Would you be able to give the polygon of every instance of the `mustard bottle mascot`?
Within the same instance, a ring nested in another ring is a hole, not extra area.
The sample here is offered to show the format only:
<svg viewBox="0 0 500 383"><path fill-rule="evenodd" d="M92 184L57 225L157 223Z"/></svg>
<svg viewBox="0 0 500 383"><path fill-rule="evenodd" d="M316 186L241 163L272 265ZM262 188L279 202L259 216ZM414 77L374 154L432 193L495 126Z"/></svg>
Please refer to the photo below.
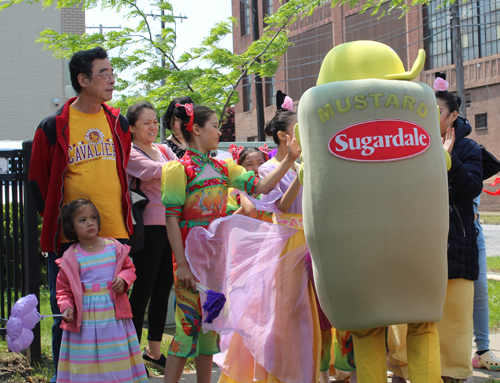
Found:
<svg viewBox="0 0 500 383"><path fill-rule="evenodd" d="M313 259L313 267L320 304L334 327L340 330L352 330L359 383L387 382L385 326L408 323L407 340L409 373L412 383L441 383L438 335L435 324L442 316L447 280L448 195L446 161L440 136L436 99L431 88L425 84L411 81L418 76L424 65L425 53L422 49L411 71L405 71L401 60L389 46L372 41L356 41L334 47L323 61L316 86L305 92L301 99L298 114L298 128L304 163L303 177L304 191L303 204L305 233Z"/></svg>

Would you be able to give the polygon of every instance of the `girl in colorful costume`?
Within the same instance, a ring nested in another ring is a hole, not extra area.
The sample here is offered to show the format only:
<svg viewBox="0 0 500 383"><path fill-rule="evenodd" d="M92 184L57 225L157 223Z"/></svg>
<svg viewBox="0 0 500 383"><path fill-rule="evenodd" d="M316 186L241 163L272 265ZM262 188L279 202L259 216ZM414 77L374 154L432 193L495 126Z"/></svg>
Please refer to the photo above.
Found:
<svg viewBox="0 0 500 383"><path fill-rule="evenodd" d="M208 229L196 228L192 230L186 242L186 253L189 261L198 278L209 287L223 292L227 299L224 312L211 324L203 323L203 330L214 329L221 333L221 353L214 357L222 372L219 382L288 382L293 383L318 382L320 373L321 341L320 322L313 288L310 282L306 259L308 251L300 225L300 217L290 217L291 225L278 225L251 219L241 214L214 221ZM277 205L286 212L300 190L300 183L294 181L294 186L289 187L284 194L277 187L260 200L250 197L256 208L260 210L272 206L275 213L282 213ZM286 163L288 137L292 135L296 118L295 114L287 111L286 115L291 113L292 119L286 122L280 131L275 132L280 161L265 172L264 182ZM290 168L295 168L295 163L288 163L284 177L290 176ZM295 178L295 171L289 183Z"/></svg>
<svg viewBox="0 0 500 383"><path fill-rule="evenodd" d="M175 307L176 331L170 346L166 369L165 382L179 382L187 357L194 357L199 383L210 382L213 355L219 352L219 335L212 331L200 334L202 317L199 293L196 290L196 279L186 258L184 250L185 241L192 229L197 227L207 227L213 220L226 215L227 195L228 186L244 191L250 195L269 192L294 162L299 152L297 142L287 137L288 154L280 167L265 180L259 180L253 172L247 172L244 168L237 165L231 160L225 162L209 157L210 151L217 149L220 134L217 117L213 111L207 107L189 104L178 104L174 115L181 120L181 127L184 138L189 144L189 148L181 159L164 165L162 173L162 201L166 208L166 223L168 235L174 254L175 289L176 303Z"/></svg>
<svg viewBox="0 0 500 383"><path fill-rule="evenodd" d="M139 345L133 323L131 309L126 292L135 279L135 269L128 255L129 247L113 239L98 237L100 226L100 216L93 203L85 199L77 199L64 206L61 210L62 224L65 237L71 240L78 240L56 262L60 268L56 284L57 302L63 315L63 333L57 377L57 382L148 382L140 351Z"/></svg>
<svg viewBox="0 0 500 383"><path fill-rule="evenodd" d="M242 166L248 171L253 171L257 177L259 177L258 172L259 167L269 160L267 143L258 148L254 147L245 148L242 146L236 146L235 144L231 144L228 151L232 154L234 160L238 165ZM254 218L269 222L272 222L272 213L256 209L255 206L245 193L241 193L240 191L230 188L228 194L227 214L244 214L252 218ZM260 199L260 195L256 198Z"/></svg>

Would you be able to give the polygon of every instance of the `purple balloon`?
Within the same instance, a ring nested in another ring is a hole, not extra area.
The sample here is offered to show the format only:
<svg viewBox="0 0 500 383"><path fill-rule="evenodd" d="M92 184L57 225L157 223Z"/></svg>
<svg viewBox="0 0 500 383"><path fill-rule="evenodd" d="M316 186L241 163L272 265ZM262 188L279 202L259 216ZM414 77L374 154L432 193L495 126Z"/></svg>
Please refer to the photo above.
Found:
<svg viewBox="0 0 500 383"><path fill-rule="evenodd" d="M22 331L22 320L16 317L11 316L9 320L7 321L6 328L8 336L9 337L14 340L15 339L17 339L20 335Z"/></svg>
<svg viewBox="0 0 500 383"><path fill-rule="evenodd" d="M34 294L30 294L17 300L13 307L11 311L11 316L20 317L21 317L28 313L34 308L36 308L38 304L38 300Z"/></svg>
<svg viewBox="0 0 500 383"><path fill-rule="evenodd" d="M7 337L7 343L10 350L17 353L29 347L33 340L34 336L32 331L28 329L23 327L21 333L19 337L15 339L11 339L9 335Z"/></svg>
<svg viewBox="0 0 500 383"><path fill-rule="evenodd" d="M25 328L32 330L38 322L40 317L38 313L36 308L34 308L23 316L18 318L22 319L22 326Z"/></svg>

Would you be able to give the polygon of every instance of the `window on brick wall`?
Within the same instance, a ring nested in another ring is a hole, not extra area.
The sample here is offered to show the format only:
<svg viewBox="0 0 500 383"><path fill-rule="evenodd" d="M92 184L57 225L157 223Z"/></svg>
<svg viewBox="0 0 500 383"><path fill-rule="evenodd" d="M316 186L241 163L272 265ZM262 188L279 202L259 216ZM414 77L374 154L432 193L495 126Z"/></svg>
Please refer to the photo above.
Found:
<svg viewBox="0 0 500 383"><path fill-rule="evenodd" d="M276 88L275 77L270 77L272 78L265 78L265 85L266 99L265 106L268 106L275 105L275 100Z"/></svg>
<svg viewBox="0 0 500 383"><path fill-rule="evenodd" d="M478 130L486 130L487 128L487 113L482 113L484 114L476 114L475 117L475 129Z"/></svg>
<svg viewBox="0 0 500 383"><path fill-rule="evenodd" d="M472 99L471 94L466 92L465 97L466 108L470 108L471 107Z"/></svg>
<svg viewBox="0 0 500 383"><path fill-rule="evenodd" d="M250 34L250 0L240 0L240 16L241 34L242 36Z"/></svg>
<svg viewBox="0 0 500 383"><path fill-rule="evenodd" d="M272 15L274 12L273 6L274 0L264 0L262 3L262 7L263 11L262 14L264 15L263 19L267 16ZM266 26L266 24L264 20L263 23L264 29Z"/></svg>
<svg viewBox="0 0 500 383"><path fill-rule="evenodd" d="M500 21L500 1L479 0L464 3L459 5L462 43L462 54L464 62L500 53L500 29L498 25ZM429 5L423 8L423 17L426 22L424 29L425 36L424 45L428 57L426 69L432 69L454 64L453 55L452 36L449 7L441 6L444 0L431 0Z"/></svg>
<svg viewBox="0 0 500 383"><path fill-rule="evenodd" d="M258 136L251 136L247 137L247 142L251 142L258 141Z"/></svg>
<svg viewBox="0 0 500 383"><path fill-rule="evenodd" d="M243 110L244 112L251 111L252 109L252 80L251 75L248 75L243 78L242 82L243 98Z"/></svg>

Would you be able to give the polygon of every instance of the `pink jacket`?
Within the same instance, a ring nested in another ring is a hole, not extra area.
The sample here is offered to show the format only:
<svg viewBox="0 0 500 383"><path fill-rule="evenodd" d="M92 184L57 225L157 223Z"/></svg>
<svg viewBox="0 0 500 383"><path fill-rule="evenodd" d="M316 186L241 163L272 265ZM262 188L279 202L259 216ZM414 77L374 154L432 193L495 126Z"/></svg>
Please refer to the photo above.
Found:
<svg viewBox="0 0 500 383"><path fill-rule="evenodd" d="M159 161L155 161L147 156L132 143L129 162L126 170L128 175L128 180L129 184L132 177L139 178L141 181L140 186L141 190L146 194L150 201L147 205L143 214L144 225L165 225L165 208L161 201L161 182L162 168L168 161L177 160L177 156L173 152L167 145L161 145L165 150L168 156L166 158L159 149ZM132 186L135 189L135 180Z"/></svg>
<svg viewBox="0 0 500 383"><path fill-rule="evenodd" d="M74 318L73 322L67 323L63 321L60 327L64 330L75 332L79 332L82 320L83 312L82 306L83 302L83 290L79 272L79 265L74 252L76 245L75 243L64 253L63 257L55 261L60 268L57 279L56 288L57 303L62 314L68 308L74 309ZM112 289L110 294L115 306L115 319L121 319L132 318L131 307L126 292L129 288L136 278L134 265L128 255L130 247L122 244L114 239L110 238L106 238L114 241L116 246L116 267L114 273L114 277L118 276L122 278L126 284L126 288L124 293L117 295Z"/></svg>

